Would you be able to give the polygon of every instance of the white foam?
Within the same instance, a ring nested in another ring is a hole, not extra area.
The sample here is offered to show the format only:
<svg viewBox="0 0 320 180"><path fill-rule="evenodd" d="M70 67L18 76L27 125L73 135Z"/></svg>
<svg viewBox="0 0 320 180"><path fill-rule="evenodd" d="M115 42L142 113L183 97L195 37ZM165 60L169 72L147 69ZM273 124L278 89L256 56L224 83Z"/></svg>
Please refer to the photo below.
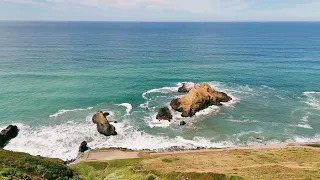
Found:
<svg viewBox="0 0 320 180"><path fill-rule="evenodd" d="M311 106L311 107L316 109L320 109L320 92L304 92L304 95L307 96L307 101L306 103Z"/></svg>
<svg viewBox="0 0 320 180"><path fill-rule="evenodd" d="M161 135L151 135L142 131L140 131L128 124L122 123L114 124L119 135L107 137L98 133L94 124L90 122L91 116L88 116L85 122L77 123L72 121L63 124L52 126L46 126L35 128L22 124L15 124L19 127L20 131L17 137L11 140L5 149L9 150L25 152L35 155L60 158L64 160L75 158L78 152L78 147L83 140L87 141L90 148L115 147L129 148L138 150L147 149L156 150L174 147L172 146L188 149L199 147L218 148L253 145L262 145L276 143L280 142L275 140L258 142L254 139L242 143L239 138L242 136L257 136L263 139L260 135L262 131L257 131L241 132L230 137L225 140L218 141L213 137L210 139L202 137L195 137L191 139L186 139L180 136L173 138ZM315 137L307 137L295 136L291 139L287 140L287 142L320 142L320 135L316 135Z"/></svg>
<svg viewBox="0 0 320 180"><path fill-rule="evenodd" d="M240 102L240 98L239 98L235 96L230 93L228 94L232 99L232 100L228 102L222 102L220 103L227 107L234 107L235 105L236 104Z"/></svg>
<svg viewBox="0 0 320 180"><path fill-rule="evenodd" d="M93 107L89 107L85 109L77 108L79 109L74 109L70 110L64 109L59 110L58 112L49 116L50 118L57 117L68 112L83 111L93 109Z"/></svg>
<svg viewBox="0 0 320 180"><path fill-rule="evenodd" d="M191 82L185 82L183 83L182 83L185 87L188 91L189 90L195 87L197 85L195 83Z"/></svg>
<svg viewBox="0 0 320 180"><path fill-rule="evenodd" d="M199 146L210 147L223 147L230 146L233 144L220 142L214 143L204 138L196 137L191 140L187 140L181 137L171 138L164 136L155 136L139 131L127 124L120 123L114 124L119 135L107 137L98 133L95 125L91 123L88 120L82 123L70 122L63 124L52 126L45 126L37 128L32 128L29 126L22 124L18 124L20 131L17 137L11 140L5 148L5 149L15 151L26 152L34 155L38 155L50 157L57 157L65 160L75 158L78 152L78 147L83 140L87 141L90 148L117 147L127 148L140 150L145 149L150 149L154 150L168 148L175 146L183 147L187 149L190 148L195 148ZM91 119L88 116L87 119Z"/></svg>
<svg viewBox="0 0 320 180"><path fill-rule="evenodd" d="M172 115L172 120L170 122L166 120L160 120L156 119L157 113L153 114L152 116L148 116L144 118L145 121L148 126L152 128L155 127L160 127L165 128L171 125L171 124L180 122L179 119L184 118L181 115L181 113L173 110L171 107L172 106L167 105Z"/></svg>
<svg viewBox="0 0 320 180"><path fill-rule="evenodd" d="M196 112L195 116L199 116L211 114L215 114L219 112L220 108L221 107L217 106L212 105L214 106L209 106L209 107L200 111Z"/></svg>
<svg viewBox="0 0 320 180"><path fill-rule="evenodd" d="M126 111L127 115L130 115L130 113L132 109L132 105L129 103L123 103L118 105L121 106L126 107Z"/></svg>
<svg viewBox="0 0 320 180"><path fill-rule="evenodd" d="M304 143L319 142L320 142L320 134L316 134L316 135L312 137L296 136L295 136L288 140L286 141L289 142Z"/></svg>
<svg viewBox="0 0 320 180"><path fill-rule="evenodd" d="M308 129L314 129L308 124L299 124L295 126L303 128Z"/></svg>
<svg viewBox="0 0 320 180"><path fill-rule="evenodd" d="M256 123L260 121L247 119L243 120L240 120L231 119L227 120L227 121L239 123Z"/></svg>
<svg viewBox="0 0 320 180"><path fill-rule="evenodd" d="M294 126L303 128L307 129L314 129L310 126L309 121L308 119L310 114L308 111L307 114L301 118L301 122L297 125Z"/></svg>
<svg viewBox="0 0 320 180"><path fill-rule="evenodd" d="M280 95L275 94L274 96L282 100L283 100L287 99L285 98Z"/></svg>
<svg viewBox="0 0 320 180"><path fill-rule="evenodd" d="M275 88L267 86L268 85L262 85L262 87L270 90L274 90L272 91L277 90Z"/></svg>
<svg viewBox="0 0 320 180"><path fill-rule="evenodd" d="M220 103L227 107L234 107L234 105L240 102L240 98L235 96L233 92L229 89L224 87L222 89L222 83L218 82L211 82L208 84L212 86L211 87L218 91L220 91L224 92L229 95L232 99L232 100L228 102L224 102ZM248 87L250 86L244 86L246 90L251 92L252 91L254 90Z"/></svg>
<svg viewBox="0 0 320 180"><path fill-rule="evenodd" d="M170 122L166 120L160 120L156 119L156 115L158 114L155 114L151 117L146 117L145 120L149 127L153 128L154 127L162 127L164 128L170 126L171 122ZM173 119L172 121L174 121Z"/></svg>
<svg viewBox="0 0 320 180"><path fill-rule="evenodd" d="M149 108L149 100L147 96L148 94L155 93L159 93L166 94L171 93L178 92L178 89L181 85L181 83L177 83L177 86L169 87L165 87L153 89L147 91L143 93L142 94L143 99L147 100L146 101L146 102L139 105L139 107L147 109Z"/></svg>
<svg viewBox="0 0 320 180"><path fill-rule="evenodd" d="M143 93L142 96L143 98L147 100L148 98L145 96L151 93L168 93L177 92L179 87L180 86L176 86L174 87L165 87L154 89L149 90Z"/></svg>

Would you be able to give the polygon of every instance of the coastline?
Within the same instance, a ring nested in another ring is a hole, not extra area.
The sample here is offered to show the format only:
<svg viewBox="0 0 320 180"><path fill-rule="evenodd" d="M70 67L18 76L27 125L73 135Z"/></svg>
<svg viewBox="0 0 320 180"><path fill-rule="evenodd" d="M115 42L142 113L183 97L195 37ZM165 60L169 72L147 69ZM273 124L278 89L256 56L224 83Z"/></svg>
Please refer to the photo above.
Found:
<svg viewBox="0 0 320 180"><path fill-rule="evenodd" d="M320 143L282 143L263 146L244 147L213 149L186 150L180 151L152 152L111 149L98 149L86 152L75 162L68 166L77 172L85 179L151 179L165 179L169 180L180 179L186 179L195 180L202 179L207 180L211 179L234 180L254 180L259 179L263 180L278 179L293 179L297 180L312 179L320 179Z"/></svg>
<svg viewBox="0 0 320 180"><path fill-rule="evenodd" d="M206 153L222 151L237 150L256 150L271 149L294 148L311 148L320 149L320 142L306 142L304 143L285 143L269 144L261 146L245 146L237 147L215 148L207 148L185 149L181 149L161 150L157 151L151 150L135 150L124 148L100 148L92 149L83 153L79 153L75 160L72 164L84 162L95 161L105 161L123 159L147 158L154 156L172 155L179 154L189 154Z"/></svg>

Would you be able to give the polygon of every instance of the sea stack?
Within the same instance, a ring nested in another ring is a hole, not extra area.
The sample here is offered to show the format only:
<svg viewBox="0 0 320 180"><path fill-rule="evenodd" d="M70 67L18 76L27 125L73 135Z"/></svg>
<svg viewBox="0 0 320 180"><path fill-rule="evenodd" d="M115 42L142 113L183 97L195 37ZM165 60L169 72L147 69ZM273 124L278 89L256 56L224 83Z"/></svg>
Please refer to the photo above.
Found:
<svg viewBox="0 0 320 180"><path fill-rule="evenodd" d="M105 117L103 112L102 111L98 111L92 118L93 124L94 122L97 126L97 129L99 133L104 134L106 136L117 135L117 132L114 130L116 130L114 126L110 124L106 117Z"/></svg>
<svg viewBox="0 0 320 180"><path fill-rule="evenodd" d="M172 115L169 108L168 107L164 107L160 109L156 117L156 119L161 120L168 120L170 122L172 119Z"/></svg>
<svg viewBox="0 0 320 180"><path fill-rule="evenodd" d="M219 106L222 105L221 102L227 102L233 99L225 93L216 91L208 84L206 83L202 83L202 84L193 88L184 96L180 98L173 99L170 104L173 109L177 111L182 112L182 116L185 117L190 117L195 115L195 113L199 111L207 108L210 106L215 105Z"/></svg>
<svg viewBox="0 0 320 180"><path fill-rule="evenodd" d="M7 128L3 129L0 133L0 148L3 148L6 144L9 141L17 136L18 134L19 128L18 130L17 126L13 125L9 125Z"/></svg>

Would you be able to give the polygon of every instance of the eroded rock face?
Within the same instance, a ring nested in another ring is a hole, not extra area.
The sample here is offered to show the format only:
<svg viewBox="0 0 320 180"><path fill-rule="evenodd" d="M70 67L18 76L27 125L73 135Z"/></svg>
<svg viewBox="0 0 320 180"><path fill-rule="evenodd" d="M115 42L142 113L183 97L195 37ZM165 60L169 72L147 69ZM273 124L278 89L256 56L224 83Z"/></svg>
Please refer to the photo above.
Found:
<svg viewBox="0 0 320 180"><path fill-rule="evenodd" d="M87 142L85 141L83 141L80 146L79 148L79 152L84 152L88 150L89 149L87 145Z"/></svg>
<svg viewBox="0 0 320 180"><path fill-rule="evenodd" d="M190 91L190 90L196 86L196 84L192 82L185 82L185 84L184 82L180 88L179 86L178 92L182 93L186 93Z"/></svg>
<svg viewBox="0 0 320 180"><path fill-rule="evenodd" d="M104 115L102 111L98 111L92 118L93 123L97 124L97 128L98 132L107 136L113 135L117 135L117 132L115 131L115 127L109 123L109 122L105 116Z"/></svg>
<svg viewBox="0 0 320 180"><path fill-rule="evenodd" d="M164 107L160 109L156 117L156 119L161 120L168 120L170 122L172 119L172 115L168 107Z"/></svg>
<svg viewBox="0 0 320 180"><path fill-rule="evenodd" d="M222 105L221 102L227 102L231 100L232 100L232 98L226 94L222 92L218 92L211 88L209 84L205 83L202 84L193 88L184 96L180 98L174 99L172 100L170 104L173 109L178 111L181 112L183 117L189 117L193 116L197 112L206 108L210 106L215 105L219 106Z"/></svg>
<svg viewBox="0 0 320 180"><path fill-rule="evenodd" d="M18 131L19 131L17 127L18 126L13 125L9 125L7 128L3 129L0 133L0 148L3 148L6 144L9 141L14 138L18 135Z"/></svg>

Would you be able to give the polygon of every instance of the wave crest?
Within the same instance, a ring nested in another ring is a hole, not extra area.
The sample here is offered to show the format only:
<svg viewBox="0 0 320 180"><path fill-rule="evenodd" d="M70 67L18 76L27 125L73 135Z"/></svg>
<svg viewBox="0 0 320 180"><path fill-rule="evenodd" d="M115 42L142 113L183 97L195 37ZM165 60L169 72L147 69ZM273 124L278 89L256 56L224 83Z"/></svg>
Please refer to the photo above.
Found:
<svg viewBox="0 0 320 180"><path fill-rule="evenodd" d="M83 111L92 109L95 107L89 107L85 109L78 108L78 109L67 110L69 109L62 109L57 112L57 113L50 115L48 116L51 118L57 117L68 112Z"/></svg>

